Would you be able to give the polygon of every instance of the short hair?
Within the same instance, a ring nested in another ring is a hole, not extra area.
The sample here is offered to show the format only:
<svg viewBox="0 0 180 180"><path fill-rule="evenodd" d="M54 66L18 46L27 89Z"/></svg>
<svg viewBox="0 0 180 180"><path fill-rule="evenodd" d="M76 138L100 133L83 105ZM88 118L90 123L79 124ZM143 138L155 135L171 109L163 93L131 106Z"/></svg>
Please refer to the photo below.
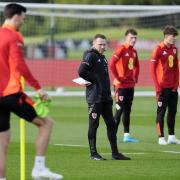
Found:
<svg viewBox="0 0 180 180"><path fill-rule="evenodd" d="M97 34L95 35L93 40L96 40L97 38L106 39L106 36L102 34Z"/></svg>
<svg viewBox="0 0 180 180"><path fill-rule="evenodd" d="M136 30L132 28L130 28L126 30L125 35L126 37L128 34L137 35L138 34Z"/></svg>
<svg viewBox="0 0 180 180"><path fill-rule="evenodd" d="M24 12L26 12L26 8L23 6L19 4L13 3L9 3L11 4L6 5L4 11L4 18L7 19L11 18L15 15L17 15L15 14L21 15L22 12L26 13Z"/></svg>
<svg viewBox="0 0 180 180"><path fill-rule="evenodd" d="M174 26L168 25L166 27L165 25L164 32L163 30L164 35L170 34L168 35L173 35L177 36L178 35L178 31L177 30Z"/></svg>

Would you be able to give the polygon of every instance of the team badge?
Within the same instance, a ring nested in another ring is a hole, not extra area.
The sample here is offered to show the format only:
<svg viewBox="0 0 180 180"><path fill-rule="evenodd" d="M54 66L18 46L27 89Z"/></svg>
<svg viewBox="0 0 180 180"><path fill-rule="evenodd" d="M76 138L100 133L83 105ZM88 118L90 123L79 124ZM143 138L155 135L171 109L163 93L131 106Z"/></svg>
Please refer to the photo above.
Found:
<svg viewBox="0 0 180 180"><path fill-rule="evenodd" d="M158 106L161 107L162 106L162 102L160 101L158 101Z"/></svg>
<svg viewBox="0 0 180 180"><path fill-rule="evenodd" d="M122 101L124 100L124 96L119 96L119 100Z"/></svg>
<svg viewBox="0 0 180 180"><path fill-rule="evenodd" d="M95 119L97 118L97 113L92 113L92 118Z"/></svg>
<svg viewBox="0 0 180 180"><path fill-rule="evenodd" d="M101 62L100 58L99 60L98 58L98 62Z"/></svg>
<svg viewBox="0 0 180 180"><path fill-rule="evenodd" d="M173 49L173 53L176 54L176 49Z"/></svg>

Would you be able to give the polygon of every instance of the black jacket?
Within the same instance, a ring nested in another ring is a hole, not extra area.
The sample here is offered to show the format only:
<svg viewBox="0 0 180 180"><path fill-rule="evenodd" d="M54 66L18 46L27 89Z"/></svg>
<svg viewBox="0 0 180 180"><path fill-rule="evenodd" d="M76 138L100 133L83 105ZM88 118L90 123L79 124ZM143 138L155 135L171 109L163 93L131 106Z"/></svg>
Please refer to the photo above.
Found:
<svg viewBox="0 0 180 180"><path fill-rule="evenodd" d="M92 84L87 86L86 89L86 99L88 103L97 103L107 101L112 101L110 86L110 82L108 70L108 64L106 59L104 55L99 54L99 53L95 48L94 50L93 48L89 50L84 52L83 59L79 68L79 76L86 80L91 82Z"/></svg>

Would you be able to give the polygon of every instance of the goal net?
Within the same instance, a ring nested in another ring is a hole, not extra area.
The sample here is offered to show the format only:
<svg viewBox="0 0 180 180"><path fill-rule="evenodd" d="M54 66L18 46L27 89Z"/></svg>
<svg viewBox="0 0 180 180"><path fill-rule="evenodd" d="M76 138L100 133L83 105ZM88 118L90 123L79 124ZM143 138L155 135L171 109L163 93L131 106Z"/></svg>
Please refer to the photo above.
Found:
<svg viewBox="0 0 180 180"><path fill-rule="evenodd" d="M179 16L180 18L180 6L141 6L135 5L131 6L127 5L83 5L61 4L42 4L22 3L27 9L27 14L25 23L21 31L25 38L25 55L28 64L37 78L44 85L53 87L64 86L74 86L72 79L77 76L77 70L84 50L91 47L93 36L97 33L103 33L108 39L108 48L105 56L109 59L111 57L113 50L119 43L123 42L124 34L125 30L130 27L136 28L138 32L138 40L136 45L141 63L141 68L139 86L152 86L152 82L149 73L149 66L147 61L150 57L151 52L155 45L163 38L162 30L166 24L174 25L178 30L180 26ZM7 3L0 3L0 22L3 23L3 9ZM177 46L180 46L180 43L177 39Z"/></svg>

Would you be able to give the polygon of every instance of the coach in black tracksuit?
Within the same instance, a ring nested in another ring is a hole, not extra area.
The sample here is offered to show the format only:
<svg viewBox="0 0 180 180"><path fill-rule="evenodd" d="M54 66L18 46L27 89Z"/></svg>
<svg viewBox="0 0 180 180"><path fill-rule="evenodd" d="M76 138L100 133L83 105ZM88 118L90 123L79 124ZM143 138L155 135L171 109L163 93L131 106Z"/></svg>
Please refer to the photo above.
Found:
<svg viewBox="0 0 180 180"><path fill-rule="evenodd" d="M96 34L94 38L93 43L93 47L89 50L84 53L83 60L80 66L79 71L79 76L92 83L86 87L86 99L88 104L89 114L89 126L88 137L90 149L91 157L92 160L105 160L102 156L98 154L96 147L96 135L97 129L99 125L99 120L101 114L107 126L107 132L108 138L110 142L112 151L112 158L119 160L127 160L131 159L127 157L118 152L116 136L115 129L115 125L113 119L112 107L113 101L111 96L110 83L108 71L108 64L106 59L103 54L105 50L106 46L106 37L100 34Z"/></svg>

